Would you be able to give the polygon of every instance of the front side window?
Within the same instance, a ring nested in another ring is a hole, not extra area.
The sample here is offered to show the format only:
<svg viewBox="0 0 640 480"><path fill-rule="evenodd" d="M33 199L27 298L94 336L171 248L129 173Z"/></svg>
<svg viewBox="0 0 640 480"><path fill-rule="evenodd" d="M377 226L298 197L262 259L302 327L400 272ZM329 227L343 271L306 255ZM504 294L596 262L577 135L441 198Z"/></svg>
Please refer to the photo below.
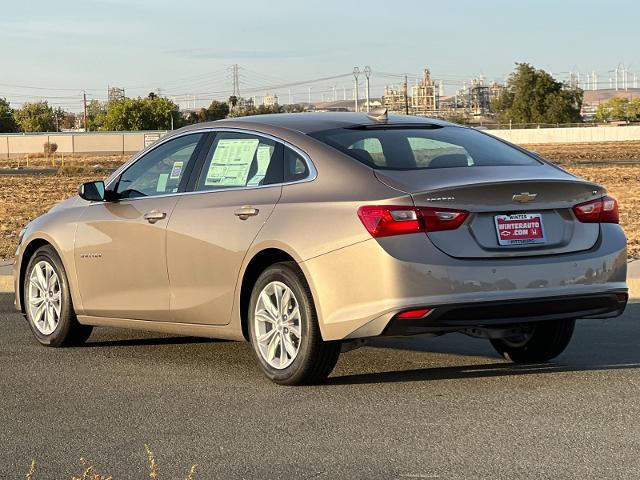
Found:
<svg viewBox="0 0 640 480"><path fill-rule="evenodd" d="M196 159L194 153L197 146L204 134L197 133L183 136L170 140L154 149L140 158L121 175L116 188L116 192L120 198L132 198L163 195L177 192L187 170L188 165Z"/></svg>
<svg viewBox="0 0 640 480"><path fill-rule="evenodd" d="M283 174L281 145L269 139L256 135L232 132L220 132L216 136L214 141L207 154L195 188L200 191L220 190L244 187L249 188L281 183Z"/></svg>
<svg viewBox="0 0 640 480"><path fill-rule="evenodd" d="M406 170L460 167L538 165L540 162L523 152L490 136L471 129L452 126L437 127L402 127L387 126L371 128L341 128L310 134L315 138L328 144L357 160L376 169L397 170Z"/></svg>

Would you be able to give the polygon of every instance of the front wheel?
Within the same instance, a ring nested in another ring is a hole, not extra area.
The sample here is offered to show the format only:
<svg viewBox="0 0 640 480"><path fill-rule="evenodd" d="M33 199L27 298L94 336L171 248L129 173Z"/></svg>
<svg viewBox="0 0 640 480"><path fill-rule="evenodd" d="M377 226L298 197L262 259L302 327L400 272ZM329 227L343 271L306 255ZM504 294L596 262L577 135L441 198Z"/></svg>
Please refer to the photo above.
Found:
<svg viewBox="0 0 640 480"><path fill-rule="evenodd" d="M276 383L287 385L295 385L316 383L326 378L335 366L340 352L340 342L323 342L321 335L311 293L305 278L294 262L281 262L268 267L259 277L253 289L250 301L248 316L250 340L257 361L266 376Z"/></svg>
<svg viewBox="0 0 640 480"><path fill-rule="evenodd" d="M41 344L53 347L72 346L84 343L90 336L93 327L79 324L73 308L67 277L62 262L54 249L49 246L43 246L36 251L28 263L23 288L25 313L33 334Z"/></svg>
<svg viewBox="0 0 640 480"><path fill-rule="evenodd" d="M532 325L517 337L512 337L496 339L491 339L491 343L498 353L508 360L518 363L539 363L548 361L558 356L566 349L573 335L575 323L574 319L558 320L542 321Z"/></svg>

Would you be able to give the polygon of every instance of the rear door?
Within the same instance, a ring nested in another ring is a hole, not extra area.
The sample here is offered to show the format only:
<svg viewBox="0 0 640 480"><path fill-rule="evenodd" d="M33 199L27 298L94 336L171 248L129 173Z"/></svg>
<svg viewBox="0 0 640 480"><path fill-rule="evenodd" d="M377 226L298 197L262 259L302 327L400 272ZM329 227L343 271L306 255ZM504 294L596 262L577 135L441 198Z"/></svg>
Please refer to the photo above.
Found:
<svg viewBox="0 0 640 480"><path fill-rule="evenodd" d="M283 146L274 140L258 134L229 131L216 132L212 145L203 156L192 180L192 192L184 195L177 204L168 226L167 235L167 249L168 269L171 288L171 309L173 322L220 325L229 323L239 271L247 251L273 210L281 195L283 171Z"/></svg>

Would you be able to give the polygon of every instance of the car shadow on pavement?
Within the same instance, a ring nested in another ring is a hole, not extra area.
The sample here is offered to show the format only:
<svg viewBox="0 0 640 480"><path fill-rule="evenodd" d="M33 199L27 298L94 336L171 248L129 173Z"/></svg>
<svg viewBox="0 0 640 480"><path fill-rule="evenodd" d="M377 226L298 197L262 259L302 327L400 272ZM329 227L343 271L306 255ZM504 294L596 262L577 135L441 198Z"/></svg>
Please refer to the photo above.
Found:
<svg viewBox="0 0 640 480"><path fill-rule="evenodd" d="M519 365L508 363L476 364L447 367L438 367L407 370L345 375L337 377L331 377L326 381L326 385L344 385L390 383L421 381L472 379L491 377L519 376L533 374L549 374L558 373L609 370L640 369L640 363L622 364L566 365L559 363L554 363Z"/></svg>
<svg viewBox="0 0 640 480"><path fill-rule="evenodd" d="M376 349L391 349L459 357L473 358L479 362L461 365L349 374L331 377L326 381L327 385L367 384L515 376L535 374L549 374L569 372L640 369L640 302L628 305L624 316L601 323L590 323L602 321L583 321L576 330L577 334L573 341L576 345L552 363L521 365L502 361L486 341L469 338L459 334L453 334L445 340L437 338L377 338L370 345ZM176 336L120 329L107 329L99 328L95 340L90 339L81 348L119 347L219 343L228 342L223 340L196 337ZM0 293L0 314L9 313L18 315L13 306L13 295Z"/></svg>
<svg viewBox="0 0 640 480"><path fill-rule="evenodd" d="M86 343L76 348L139 346L175 345L186 344L221 343L227 341L225 340L198 337L174 336L144 332L133 330L109 328L100 328L95 330L93 334ZM12 293L0 293L0 314L10 314L21 315L16 310L13 303L14 298ZM92 341L95 332L99 332L99 338ZM139 335L139 338L131 338L133 335ZM110 338L103 338L106 336Z"/></svg>
<svg viewBox="0 0 640 480"><path fill-rule="evenodd" d="M453 334L440 338L379 338L370 343L371 347L385 349L389 348L447 356L474 358L480 363L452 366L434 367L405 370L349 374L328 378L327 385L365 384L496 377L610 370L640 369L640 303L629 303L623 317L607 320L589 320L579 321L576 326L576 332L568 350L554 361L542 364L515 364L503 361L492 348L488 341L473 339L460 334Z"/></svg>
<svg viewBox="0 0 640 480"><path fill-rule="evenodd" d="M166 337L161 337L116 339L110 340L99 340L93 341L90 339L84 344L79 347L81 348L132 346L148 346L171 345L191 344L214 343L225 342L225 340L214 339L198 337L183 337L170 336Z"/></svg>

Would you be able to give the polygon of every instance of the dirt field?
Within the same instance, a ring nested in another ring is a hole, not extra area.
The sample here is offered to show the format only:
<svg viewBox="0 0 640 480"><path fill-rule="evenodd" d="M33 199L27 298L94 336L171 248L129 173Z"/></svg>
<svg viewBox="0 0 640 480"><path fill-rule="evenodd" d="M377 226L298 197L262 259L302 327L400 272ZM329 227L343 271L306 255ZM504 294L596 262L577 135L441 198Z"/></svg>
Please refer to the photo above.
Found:
<svg viewBox="0 0 640 480"><path fill-rule="evenodd" d="M538 153L545 158L559 163L605 161L640 161L640 141L631 141L629 142L611 142L589 143L547 144L539 144L523 145L523 147Z"/></svg>
<svg viewBox="0 0 640 480"><path fill-rule="evenodd" d="M95 179L95 177L86 175L57 175L53 176L41 175L31 175L9 176L0 175L0 259L12 257L15 251L18 233L29 221L43 213L59 202L75 194L80 183Z"/></svg>
<svg viewBox="0 0 640 480"><path fill-rule="evenodd" d="M598 166L562 166L568 170L577 175L605 186L610 194L618 200L620 208L620 222L627 236L629 244L628 248L629 258L640 258L640 216L637 212L640 208L640 165Z"/></svg>
<svg viewBox="0 0 640 480"><path fill-rule="evenodd" d="M114 168L121 163L120 157L88 157L86 158L66 159L63 173L54 176L36 175L24 175L18 176L0 175L0 259L12 257L15 250L18 233L22 227L32 219L43 213L57 203L75 194L80 183L105 176L104 172L94 170L95 165ZM640 142L626 142L609 145L599 144L528 146L533 150L539 151L544 157L558 161L568 170L578 175L606 186L610 193L619 200L621 215L621 223L629 239L629 257L640 258L640 217L637 213L640 209L640 161L636 164L584 164L590 161L614 158L618 160L628 160L640 159ZM37 160L36 167L51 167L51 160L42 158ZM57 166L61 163L58 158Z"/></svg>

